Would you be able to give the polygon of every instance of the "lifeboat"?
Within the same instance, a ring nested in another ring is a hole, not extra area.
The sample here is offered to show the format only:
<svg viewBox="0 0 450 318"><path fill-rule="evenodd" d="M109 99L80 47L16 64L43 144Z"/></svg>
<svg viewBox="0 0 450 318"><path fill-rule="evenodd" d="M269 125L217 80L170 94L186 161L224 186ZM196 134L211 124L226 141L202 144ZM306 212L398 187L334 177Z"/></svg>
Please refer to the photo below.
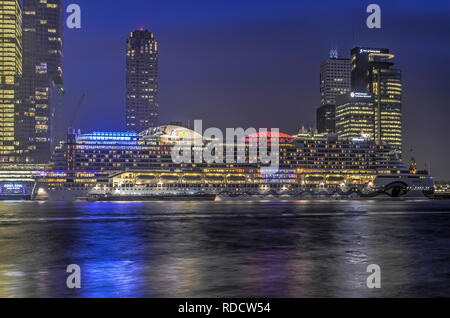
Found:
<svg viewBox="0 0 450 318"><path fill-rule="evenodd" d="M207 181L205 182L216 183L223 183L225 181L225 177L221 175L207 175L205 179Z"/></svg>
<svg viewBox="0 0 450 318"><path fill-rule="evenodd" d="M144 183L148 183L157 182L157 177L154 175L141 175L137 176L136 180L139 184L139 182Z"/></svg>
<svg viewBox="0 0 450 318"><path fill-rule="evenodd" d="M160 180L161 182L166 183L176 183L180 181L180 179L178 175L174 174L163 174L165 175L161 175Z"/></svg>
<svg viewBox="0 0 450 318"><path fill-rule="evenodd" d="M242 183L247 181L247 180L246 176L242 175L231 175L227 177L227 181L230 183Z"/></svg>
<svg viewBox="0 0 450 318"><path fill-rule="evenodd" d="M202 176L200 175L185 175L183 178L183 182L188 183L201 183L202 181Z"/></svg>
<svg viewBox="0 0 450 318"><path fill-rule="evenodd" d="M308 184L320 184L324 182L324 177L322 176L307 176L305 179L305 183Z"/></svg>

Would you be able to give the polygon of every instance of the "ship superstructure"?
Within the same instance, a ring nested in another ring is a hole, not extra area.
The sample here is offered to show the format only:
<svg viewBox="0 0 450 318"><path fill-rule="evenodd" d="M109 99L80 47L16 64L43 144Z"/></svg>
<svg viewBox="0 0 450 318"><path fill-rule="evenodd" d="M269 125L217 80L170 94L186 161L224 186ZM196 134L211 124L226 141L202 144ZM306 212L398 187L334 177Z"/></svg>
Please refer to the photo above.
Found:
<svg viewBox="0 0 450 318"><path fill-rule="evenodd" d="M61 144L55 152L51 171L44 173L37 181L38 197L60 199L87 197L108 198L126 197L135 199L170 195L177 196L193 196L206 194L228 196L294 196L302 194L314 194L347 196L352 194L367 195L389 191L391 185L402 189L391 192L393 196L405 194L411 191L426 191L433 187L432 179L428 176L412 175L388 145L379 145L364 136L360 138L341 139L330 135L320 135L303 131L295 136L278 133L248 135L233 146L236 153L242 148L245 159L235 163L218 163L196 162L194 156L199 147L205 147L212 141L189 129L177 126L163 126L147 130L140 134L128 133L69 134L67 142ZM279 169L272 171L260 159L261 153L252 151L252 145L264 139L269 144L276 139L279 149ZM185 163L175 163L172 154L173 148L181 142L188 143L192 149L192 159Z"/></svg>

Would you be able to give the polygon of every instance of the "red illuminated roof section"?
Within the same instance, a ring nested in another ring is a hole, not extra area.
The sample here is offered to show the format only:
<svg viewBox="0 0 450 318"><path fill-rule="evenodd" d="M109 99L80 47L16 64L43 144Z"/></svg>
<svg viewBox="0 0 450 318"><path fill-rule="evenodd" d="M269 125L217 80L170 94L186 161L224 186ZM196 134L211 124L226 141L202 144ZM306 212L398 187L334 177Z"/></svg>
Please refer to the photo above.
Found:
<svg viewBox="0 0 450 318"><path fill-rule="evenodd" d="M266 139L269 143L278 139L279 143L289 143L293 142L294 138L293 136L287 134L267 131L269 132L262 132L246 136L246 140L247 142L252 141L260 141L260 139Z"/></svg>

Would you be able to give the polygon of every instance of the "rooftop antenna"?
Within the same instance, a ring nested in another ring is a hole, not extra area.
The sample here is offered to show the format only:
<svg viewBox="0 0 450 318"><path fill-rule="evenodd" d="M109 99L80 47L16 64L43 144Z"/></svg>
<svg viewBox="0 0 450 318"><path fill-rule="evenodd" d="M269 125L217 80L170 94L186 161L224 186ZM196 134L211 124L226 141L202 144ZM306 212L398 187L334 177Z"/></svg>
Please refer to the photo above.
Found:
<svg viewBox="0 0 450 318"><path fill-rule="evenodd" d="M329 58L332 59L338 59L339 55L338 57L338 52L337 48L333 47L330 49Z"/></svg>

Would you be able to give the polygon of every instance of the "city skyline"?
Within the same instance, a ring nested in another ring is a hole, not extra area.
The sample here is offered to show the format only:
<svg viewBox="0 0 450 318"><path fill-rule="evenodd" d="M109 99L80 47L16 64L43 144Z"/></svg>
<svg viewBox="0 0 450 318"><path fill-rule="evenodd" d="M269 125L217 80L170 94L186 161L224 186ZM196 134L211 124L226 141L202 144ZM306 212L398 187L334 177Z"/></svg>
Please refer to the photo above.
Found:
<svg viewBox="0 0 450 318"><path fill-rule="evenodd" d="M313 127L315 122L319 85L318 66L327 57L330 47L337 47L342 56L346 56L354 43L368 46L392 48L398 58L398 68L404 70L405 94L404 98L405 156L409 161L411 147L420 167L431 161L433 174L440 178L450 178L445 160L449 151L437 145L445 143L444 117L447 92L445 88L448 67L438 67L445 62L445 49L433 50L428 48L446 45L444 40L449 33L449 24L444 17L449 5L443 2L438 6L419 13L424 8L420 5L400 9L397 5L386 2L379 3L391 12L384 20L382 32L367 29L365 25L365 6L344 2L328 22L309 21L298 5L289 2L276 7L273 16L268 15L273 6L264 2L255 9L254 19L248 21L244 15L232 15L230 10L236 3L232 2L226 5L222 2L205 5L211 16L217 18L215 22L201 14L186 14L194 9L184 11L176 18L170 16L169 5L160 4L152 10L144 3L140 3L142 11L131 5L125 9L123 20L112 24L108 22L119 10L112 5L111 12L99 16L95 13L106 3L101 1L94 3L80 1L83 12L83 28L78 31L66 31L66 49L67 87L71 88L65 99L66 111L69 115L82 92L91 87L76 123L83 131L104 130L118 131L125 121L122 111L125 91L125 66L123 38L132 30L142 27L148 28L157 34L160 44L160 85L161 123L177 120L204 119L209 126L224 127L232 126L279 127L287 133L295 133L302 124ZM328 15L331 9L326 6L312 5L307 11L313 15ZM108 113L101 124L91 116L93 106L101 113ZM85 48L93 35L102 35L98 40L101 45ZM273 45L267 45L266 37L261 34L278 35ZM90 69L100 69L87 79L82 75ZM316 28L318 36L312 38L305 29ZM250 12L252 8L249 4L242 4L241 12ZM238 26L241 30L239 38L231 36ZM331 31L328 25L343 22ZM434 142L430 143L424 135L430 135ZM268 81L262 78L262 74L270 75ZM424 103L430 111L422 112ZM282 56L282 59L273 60L273 56ZM104 48L108 49L108 56L104 56ZM417 33L413 38L411 28ZM180 2L180 9L187 9ZM431 27L432 21L439 28ZM422 81L421 76L427 77L427 81ZM416 64L418 60L429 62ZM203 28L208 25L208 32Z"/></svg>
<svg viewBox="0 0 450 318"><path fill-rule="evenodd" d="M331 298L440 298L450 296L450 232L450 178L448 137L450 66L448 55L450 47L450 1L425 2L322 0L313 2L262 0L129 0L125 1L88 0L0 0L0 298L172 298L161 306L166 313L192 313L209 316L234 313L273 313L280 317L285 299Z"/></svg>
<svg viewBox="0 0 450 318"><path fill-rule="evenodd" d="M252 81L252 90L244 85L239 87L234 87L239 89L238 94L232 89L227 91L225 86L229 84L228 77L224 82L224 87L214 90L209 89L210 81L206 84L208 88L201 90L191 90L188 95L177 94L178 90L169 90L172 94L167 95L161 102L162 108L160 124L176 121L188 122L197 118L202 119L210 126L217 126L222 128L230 126L238 126L247 127L252 126L261 127L263 126L280 128L282 131L293 134L302 126L314 127L315 111L311 111L311 106L305 111L307 100L313 95L310 91L302 98L298 99L295 104L292 99L294 95L286 94L280 95L286 89L298 84L297 90L297 94L313 81L317 75L302 76L298 81L291 81L287 84L286 80L293 75L288 71L284 72L284 78L279 82L274 80L270 75L272 71L269 64L265 72L267 81L262 80L258 81ZM404 105L405 110L403 123L405 127L404 158L406 163L414 156L417 160L419 167L430 170L433 172L438 171L437 175L440 177L444 174L449 173L445 169L444 156L435 156L432 151L422 151L425 142L429 148L431 143L426 143L426 139L431 137L432 139L442 138L442 134L431 134L422 130L426 127L425 122L421 122L414 126L423 116L416 115L421 113L417 109L417 98L412 102L407 101L409 94L406 93ZM115 111L117 101L114 97L114 104L111 105L108 101L124 89L111 89L99 99L97 99L96 108L99 112L106 106L110 107L103 118L104 120L96 122L94 128L90 117L84 117L83 113L87 107L91 112L91 114L95 114L90 106L92 93L94 93L94 99L101 97L95 95L109 86L105 83L109 81L120 82L119 77L111 77L103 76L102 81L90 86L86 91L88 97L86 102L81 109L81 114L77 117L83 117L83 119L77 118L76 122L74 126L80 128L84 131L93 130L110 130L119 131L117 122L122 121L123 117ZM67 113L72 112L74 106L68 106L73 100L73 92L76 92L76 87L71 84L69 78L69 83L65 83L68 93L63 102L64 118L60 121L62 126L59 130L63 130L64 126L64 122L67 122ZM367 36L360 36L365 30L355 31L353 27L352 32L353 36L352 43L370 42L373 43L374 33L376 36L376 31ZM398 59L395 62L396 69L404 70L411 75L411 71L417 67L410 68L404 67L403 59L409 59L410 55L401 55L397 53L397 49L395 46L389 48L396 53ZM151 98L154 102L157 108L153 107L152 113L153 119L148 121L151 126L155 125L155 119L159 112L159 105L158 101L159 89L158 83L156 83L156 92ZM52 126L49 116L39 116L33 114L37 120L35 128L47 126ZM375 130L375 139L380 140L388 141L387 137L381 135L380 130L381 122L379 121L376 126L379 128ZM181 108L179 102L173 104L166 101L175 98L187 98L186 102L181 105L185 106ZM180 76L171 77L169 81L161 80L170 87L175 83L180 81ZM313 58L303 58L298 61L297 67L304 67L306 62L315 59L318 54ZM257 112L257 116L252 111L256 104L254 98L263 99L259 101L261 111ZM246 60L236 60L234 55L236 50L229 51L225 50L234 62L242 63ZM274 107L265 107L270 102L283 111L275 114L271 114ZM193 104L187 97L193 94L196 95L200 102L199 104ZM277 92L270 90L262 90L269 82L277 88ZM338 48L341 57L347 58L349 56L340 52L346 52L338 45L332 45L331 48ZM393 78L395 77L401 80L399 71L393 70L388 77ZM180 89L182 93L187 86L195 84L191 81L185 81ZM200 75L207 63L199 63L194 65L197 65ZM414 94L421 93L426 93L430 90L422 89L421 90L407 91ZM84 77L84 81L88 82L100 72L94 73L90 72L93 76ZM74 78L80 74L79 71L74 72L68 72L70 78ZM228 64L229 58L220 63L214 64L214 67L221 67L222 64ZM231 70L237 74L243 70L239 66ZM364 47L390 47L386 45L373 45L371 44ZM243 79L235 76L233 80L236 85ZM225 107L219 106L231 98L232 103L227 103ZM148 27L148 24L142 24L145 26L136 29L143 29L148 28L153 30L153 27ZM17 141L15 143L17 147L21 144L22 149L25 143ZM297 106L297 110L293 111L289 110L293 105ZM271 98L278 94L279 100L275 101ZM434 147L434 151L444 152L447 150L437 149ZM33 150L34 145L30 144L27 150ZM256 54L251 57L258 60L260 56ZM217 56L211 56L217 58L221 56L222 52L218 52ZM278 63L276 60L271 67L275 68ZM221 72L216 72L211 75L220 76ZM405 92L409 82L405 79ZM239 109L235 107L243 105L244 102L246 106ZM399 136L395 141L397 143L403 137ZM397 47L400 49L403 44L399 42ZM251 71L244 75L249 75L254 76ZM34 140L41 139L40 136L35 136ZM26 152L19 149L19 155ZM107 55L116 53L109 50ZM114 69L109 65L108 68L110 72ZM206 79L199 76L200 82ZM180 54L184 57L178 60L183 60L186 54ZM73 63L67 63L69 69ZM376 103L377 108L384 107ZM433 125L439 131L439 125ZM65 52L72 52L67 47ZM292 5L284 4L282 8ZM96 69L101 70L100 63ZM439 94L444 94L446 91L440 91ZM260 63L256 63L253 67L257 67ZM143 125L140 130L145 126L146 119ZM289 53L287 50L282 56ZM21 125L21 128L30 125ZM82 30L75 32L84 32L83 27ZM156 77L158 76L158 70L156 70ZM354 43L349 48L355 47ZM430 99L425 102L430 104ZM212 102L205 105L206 101ZM415 76L415 80L421 76ZM438 87L432 87L433 91ZM408 120L408 112L411 117ZM281 87L282 82L286 85ZM102 127L113 127L107 129ZM87 15L83 13L83 18ZM433 94L435 99L437 94ZM304 109L300 113L299 109ZM16 128L16 133L20 131ZM312 10L318 10L313 7ZM120 68L115 65L114 68ZM388 39L383 42L390 41ZM23 129L19 130L23 133ZM165 29L162 29L163 34Z"/></svg>

